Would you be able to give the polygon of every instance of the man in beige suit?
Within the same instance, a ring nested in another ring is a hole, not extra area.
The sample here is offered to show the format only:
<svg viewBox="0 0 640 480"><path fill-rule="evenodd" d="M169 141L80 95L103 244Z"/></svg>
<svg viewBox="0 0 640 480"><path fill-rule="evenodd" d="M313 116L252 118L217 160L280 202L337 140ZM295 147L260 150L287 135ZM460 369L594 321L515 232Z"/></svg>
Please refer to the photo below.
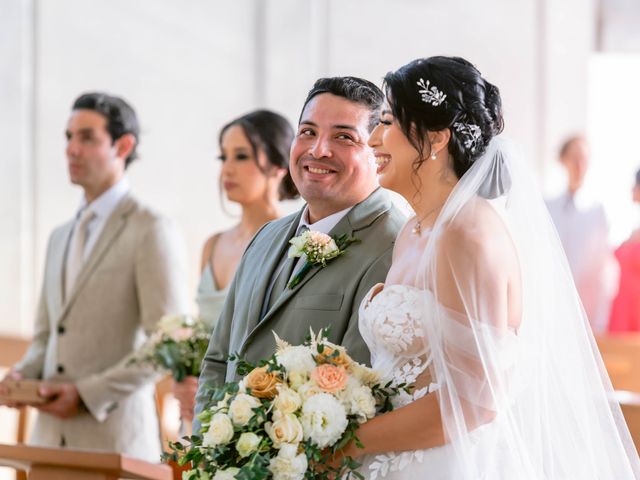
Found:
<svg viewBox="0 0 640 480"><path fill-rule="evenodd" d="M353 357L360 362L370 363L369 353L358 331L358 308L364 296L375 283L383 282L390 266L394 240L405 219L393 205L387 193L378 187L374 154L367 144L370 133L377 122L383 98L382 92L368 81L352 77L319 79L306 99L299 122L298 131L291 148L290 167L292 177L307 205L300 212L265 225L256 235L248 247L232 282L223 311L212 336L204 362L196 398L196 414L208 404L208 386L219 386L236 378L236 364L227 360L230 353L237 353L252 362L269 358L275 351L274 332L291 343L300 343L312 327L316 332L325 327L331 327L330 340L345 346ZM345 254L333 260L324 268L315 267L292 289L286 285L302 267L302 261L286 258L290 239L305 229L338 236L346 234L359 240L347 248Z"/></svg>
<svg viewBox="0 0 640 480"><path fill-rule="evenodd" d="M139 128L134 110L122 99L99 93L80 96L74 104L66 130L68 166L71 183L82 186L84 193L81 208L74 220L54 230L49 240L41 299L36 319L34 340L23 359L12 369L11 378L43 379L40 395L50 400L39 408L31 442L38 445L115 451L151 461L159 462L160 442L154 396L155 373L144 367L130 366L129 359L163 315L184 312L186 305L183 252L180 238L172 224L143 206L130 194L125 169L135 157Z"/></svg>

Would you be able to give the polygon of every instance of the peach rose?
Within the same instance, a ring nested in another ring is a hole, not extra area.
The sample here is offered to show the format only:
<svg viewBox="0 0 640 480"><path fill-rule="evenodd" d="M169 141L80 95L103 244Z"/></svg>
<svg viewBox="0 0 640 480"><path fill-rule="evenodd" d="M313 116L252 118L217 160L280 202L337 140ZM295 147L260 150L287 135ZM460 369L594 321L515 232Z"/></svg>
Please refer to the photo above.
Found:
<svg viewBox="0 0 640 480"><path fill-rule="evenodd" d="M345 369L343 367L330 364L323 364L315 368L311 373L311 377L321 390L328 393L335 393L344 389L346 386L348 380L348 376Z"/></svg>
<svg viewBox="0 0 640 480"><path fill-rule="evenodd" d="M353 360L345 353L345 351L339 348L335 348L325 345L323 347L323 352L315 356L316 362L321 363L327 363L346 368L349 367ZM337 351L337 354L333 353Z"/></svg>
<svg viewBox="0 0 640 480"><path fill-rule="evenodd" d="M273 399L277 393L277 387L282 381L275 372L268 372L268 367L264 366L264 367L255 368L245 377L244 382L245 387L251 391L251 395L258 398L269 399Z"/></svg>

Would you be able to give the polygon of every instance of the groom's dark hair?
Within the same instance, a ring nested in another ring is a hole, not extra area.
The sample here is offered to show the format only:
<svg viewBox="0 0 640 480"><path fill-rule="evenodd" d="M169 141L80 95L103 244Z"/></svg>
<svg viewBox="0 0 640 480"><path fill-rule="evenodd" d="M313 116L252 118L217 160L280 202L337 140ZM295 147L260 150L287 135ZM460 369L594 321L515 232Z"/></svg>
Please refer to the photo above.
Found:
<svg viewBox="0 0 640 480"><path fill-rule="evenodd" d="M370 110L369 127L370 133L376 126L384 99L384 95L380 88L371 82L361 78L349 76L344 77L335 77L321 78L316 81L313 87L309 92L303 105L298 123L300 123L302 113L309 102L316 96L323 93L330 93L348 100L365 106Z"/></svg>
<svg viewBox="0 0 640 480"><path fill-rule="evenodd" d="M99 92L92 92L83 94L75 100L71 110L92 110L104 116L107 120L107 124L106 128L114 142L126 134L132 134L136 141L129 155L125 160L125 169L134 160L138 157L136 148L138 144L140 128L135 110L122 98Z"/></svg>

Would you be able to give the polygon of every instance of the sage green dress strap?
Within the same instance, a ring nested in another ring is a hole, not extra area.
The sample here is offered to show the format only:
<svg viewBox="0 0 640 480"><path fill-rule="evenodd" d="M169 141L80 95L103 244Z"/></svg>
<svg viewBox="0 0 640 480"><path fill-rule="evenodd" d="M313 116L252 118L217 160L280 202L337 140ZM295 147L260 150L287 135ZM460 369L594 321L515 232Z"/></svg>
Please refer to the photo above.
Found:
<svg viewBox="0 0 640 480"><path fill-rule="evenodd" d="M212 331L219 318L228 291L228 287L221 289L216 285L213 263L213 254L219 235L219 233L212 238L211 253L209 260L202 273L197 291L196 302L198 306L200 316L209 326Z"/></svg>

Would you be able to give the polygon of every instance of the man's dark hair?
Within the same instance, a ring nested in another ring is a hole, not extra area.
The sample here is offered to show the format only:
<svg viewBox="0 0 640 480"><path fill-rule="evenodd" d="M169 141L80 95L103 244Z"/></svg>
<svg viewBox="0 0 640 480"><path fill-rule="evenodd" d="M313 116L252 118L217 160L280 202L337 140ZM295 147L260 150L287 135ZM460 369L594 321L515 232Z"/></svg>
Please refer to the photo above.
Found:
<svg viewBox="0 0 640 480"><path fill-rule="evenodd" d="M313 87L309 92L302 108L299 123L302 117L302 113L309 102L316 96L323 93L330 93L348 100L365 106L371 111L370 115L368 128L370 132L375 128L379 118L380 112L384 99L384 95L380 88L371 82L357 77L347 76L343 77L337 77L321 78L316 81Z"/></svg>
<svg viewBox="0 0 640 480"><path fill-rule="evenodd" d="M139 123L134 109L122 98L99 92L93 92L84 94L77 98L73 105L72 110L91 110L101 114L107 119L107 130L112 138L112 142L114 142L124 135L129 134L134 135L136 142L129 156L125 160L125 170L131 162L137 158L137 147L139 139Z"/></svg>

